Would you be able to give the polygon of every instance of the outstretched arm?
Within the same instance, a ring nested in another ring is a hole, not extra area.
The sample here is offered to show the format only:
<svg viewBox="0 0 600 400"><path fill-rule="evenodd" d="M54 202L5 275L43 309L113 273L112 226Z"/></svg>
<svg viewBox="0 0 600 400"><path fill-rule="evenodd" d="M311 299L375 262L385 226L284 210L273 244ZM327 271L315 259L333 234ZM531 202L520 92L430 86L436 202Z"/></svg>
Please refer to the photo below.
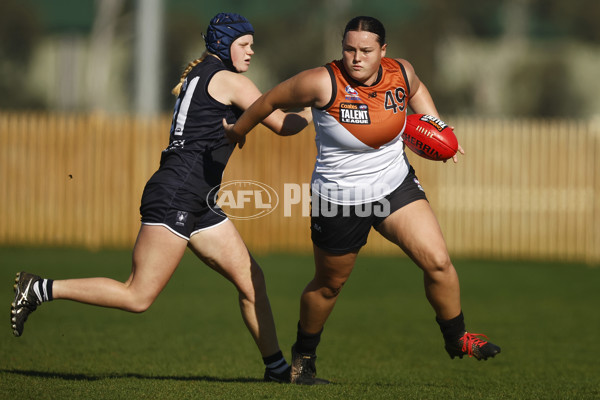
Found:
<svg viewBox="0 0 600 400"><path fill-rule="evenodd" d="M270 121L266 121L272 116L270 116L261 122L280 136L291 136L297 134L309 124L312 120L312 112L310 107L305 107L302 111L296 112L284 112L280 110L276 110L270 115L283 114L282 123L280 129L274 129L269 126Z"/></svg>
<svg viewBox="0 0 600 400"><path fill-rule="evenodd" d="M214 75L209 84L208 89L210 95L216 100L224 104L231 104L242 110L248 109L256 99L260 97L261 93L251 80L241 74L228 71L221 71ZM279 109L264 119L263 124L278 134L286 136L296 134L306 127L312 120L312 113L308 109L295 113L296 112L285 113Z"/></svg>
<svg viewBox="0 0 600 400"><path fill-rule="evenodd" d="M233 126L224 122L226 134L231 141L243 144L246 134L262 121L267 125L275 111L280 109L310 107L315 106L319 107L327 103L331 94L331 85L328 74L323 67L301 72L295 76L279 84L256 100L242 115ZM277 132L286 135L286 127L282 127ZM310 111L306 108L299 116ZM290 118L290 123L295 122Z"/></svg>

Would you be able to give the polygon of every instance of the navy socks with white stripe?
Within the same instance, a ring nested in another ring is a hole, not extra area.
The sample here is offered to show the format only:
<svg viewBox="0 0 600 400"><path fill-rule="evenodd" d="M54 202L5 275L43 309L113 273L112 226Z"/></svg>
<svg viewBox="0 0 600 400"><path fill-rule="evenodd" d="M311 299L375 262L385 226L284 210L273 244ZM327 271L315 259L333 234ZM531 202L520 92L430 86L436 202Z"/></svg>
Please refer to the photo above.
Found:
<svg viewBox="0 0 600 400"><path fill-rule="evenodd" d="M281 351L267 357L263 357L263 361L267 369L275 373L280 374L284 372L289 366L284 357Z"/></svg>
<svg viewBox="0 0 600 400"><path fill-rule="evenodd" d="M49 279L43 279L36 281L33 285L33 290L37 297L40 303L49 301L53 300L52 292L53 280Z"/></svg>

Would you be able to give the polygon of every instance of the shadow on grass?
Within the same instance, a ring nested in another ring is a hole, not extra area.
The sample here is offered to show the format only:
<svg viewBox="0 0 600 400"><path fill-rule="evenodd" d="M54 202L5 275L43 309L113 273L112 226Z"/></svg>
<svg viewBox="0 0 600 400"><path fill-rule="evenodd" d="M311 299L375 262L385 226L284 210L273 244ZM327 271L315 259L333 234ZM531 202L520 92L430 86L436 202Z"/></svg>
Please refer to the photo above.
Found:
<svg viewBox="0 0 600 400"><path fill-rule="evenodd" d="M32 377L60 379L70 381L96 381L109 379L132 378L150 380L162 380L185 381L222 382L220 383L242 383L265 382L261 379L253 378L223 378L208 376L161 376L147 375L135 373L96 374L79 374L55 372L48 372L28 370L19 370L13 369L11 370L1 369L0 373L6 373Z"/></svg>

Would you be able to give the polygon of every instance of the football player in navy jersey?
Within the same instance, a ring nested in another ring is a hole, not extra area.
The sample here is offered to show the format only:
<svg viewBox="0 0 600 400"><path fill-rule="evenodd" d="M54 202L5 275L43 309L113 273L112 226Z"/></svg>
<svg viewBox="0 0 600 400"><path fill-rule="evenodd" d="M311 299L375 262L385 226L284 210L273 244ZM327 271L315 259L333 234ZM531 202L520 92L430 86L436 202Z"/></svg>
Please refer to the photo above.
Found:
<svg viewBox="0 0 600 400"><path fill-rule="evenodd" d="M451 261L440 227L414 171L404 153L402 138L408 105L414 112L438 116L432 97L407 60L386 57L385 30L381 22L372 17L360 16L348 21L342 39L342 58L324 66L304 71L278 85L262 96L240 117L235 125L225 124L228 137L234 142L242 142L251 128L276 109L283 107L312 107L316 135L317 155L311 186L312 195L311 235L314 250L315 274L302 293L296 343L292 346L292 382L316 381L316 351L324 325L334 307L342 288L352 272L359 251L366 243L371 227L402 249L423 271L426 296L435 312L445 343L445 348L452 358L467 355L482 359L494 356L501 351L498 346L466 331L461 305L458 275Z"/></svg>
<svg viewBox="0 0 600 400"><path fill-rule="evenodd" d="M11 308L11 325L15 336L21 336L27 317L43 302L55 299L65 299L138 313L145 311L154 301L170 279L188 247L206 264L229 280L238 290L242 317L259 349L266 367L264 377L268 381L290 382L290 368L280 350L262 271L249 252L233 224L220 210L209 191L218 189L224 169L235 146L225 138L222 120L234 123L239 115L261 95L254 83L242 74L248 70L251 61L254 29L247 19L235 13L220 13L211 20L205 36L206 50L200 58L191 62L172 92L177 95L168 147L162 152L160 166L145 186L140 207L142 222L133 251L131 275L125 283L107 278L50 280L25 272L17 274L14 301ZM299 132L311 121L311 112L307 109L299 113L275 112L262 122L279 135L290 135Z"/></svg>

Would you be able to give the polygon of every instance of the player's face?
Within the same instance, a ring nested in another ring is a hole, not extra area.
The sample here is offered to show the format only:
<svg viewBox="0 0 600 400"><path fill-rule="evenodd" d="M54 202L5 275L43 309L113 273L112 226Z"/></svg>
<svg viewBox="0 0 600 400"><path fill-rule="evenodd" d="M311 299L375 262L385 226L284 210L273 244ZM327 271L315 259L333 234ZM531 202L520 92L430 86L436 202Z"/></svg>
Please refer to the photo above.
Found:
<svg viewBox="0 0 600 400"><path fill-rule="evenodd" d="M252 49L253 41L253 35L247 34L236 39L231 45L230 50L231 60L234 67L238 72L246 72L249 68L251 56L255 53Z"/></svg>
<svg viewBox="0 0 600 400"><path fill-rule="evenodd" d="M348 74L355 80L365 85L371 85L376 81L381 60L385 55L387 44L381 46L377 40L378 36L372 32L364 31L347 31L342 42L343 58L343 64Z"/></svg>

